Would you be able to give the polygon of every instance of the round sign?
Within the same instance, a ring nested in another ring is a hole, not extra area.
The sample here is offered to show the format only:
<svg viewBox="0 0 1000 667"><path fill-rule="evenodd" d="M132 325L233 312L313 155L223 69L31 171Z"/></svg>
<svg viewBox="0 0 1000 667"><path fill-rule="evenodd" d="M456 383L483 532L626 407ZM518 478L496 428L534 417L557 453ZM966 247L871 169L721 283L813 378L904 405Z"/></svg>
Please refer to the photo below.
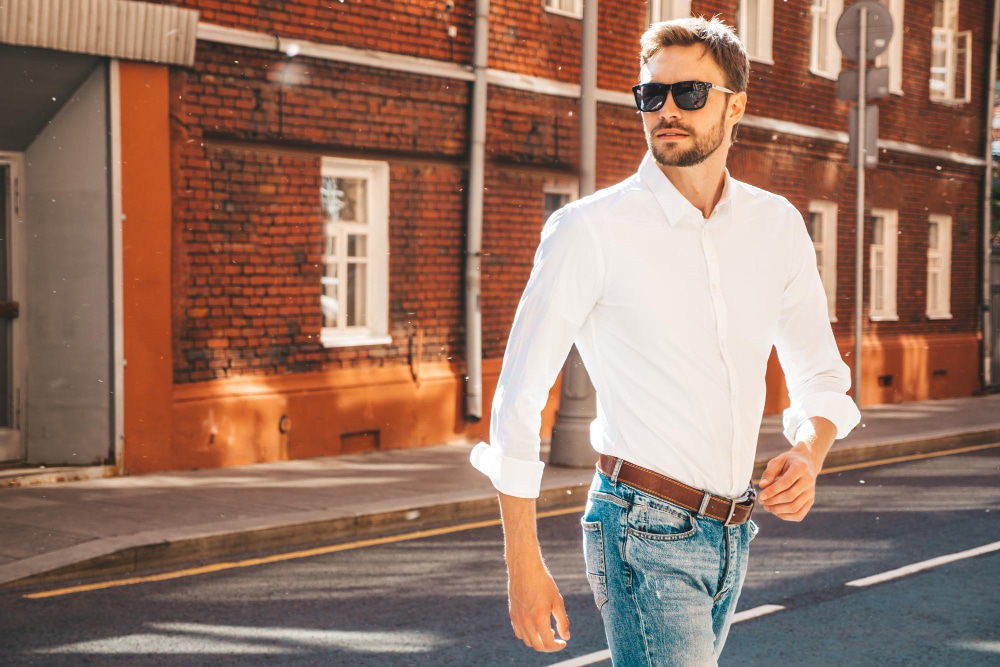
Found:
<svg viewBox="0 0 1000 667"><path fill-rule="evenodd" d="M862 9L867 10L867 27L866 56L870 59L879 55L887 48L893 33L893 24L890 10L875 0L860 0L846 8L839 18L836 29L836 39L845 57L853 61L860 60L861 30L861 19Z"/></svg>

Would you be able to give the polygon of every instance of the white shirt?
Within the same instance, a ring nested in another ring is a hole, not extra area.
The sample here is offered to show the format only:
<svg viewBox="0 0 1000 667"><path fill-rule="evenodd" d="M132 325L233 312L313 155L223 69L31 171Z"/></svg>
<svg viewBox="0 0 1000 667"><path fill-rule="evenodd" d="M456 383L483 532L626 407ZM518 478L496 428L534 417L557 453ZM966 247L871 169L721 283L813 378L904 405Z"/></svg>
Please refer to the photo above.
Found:
<svg viewBox="0 0 1000 667"><path fill-rule="evenodd" d="M776 346L792 403L783 416L784 435L792 442L797 428L811 416L827 417L836 426L838 439L849 434L861 417L849 396L850 375L833 337L814 248L800 213L785 199L727 177L723 195L708 219L680 194L647 153L635 176L557 211L545 225L534 266L515 315L492 408L490 442L476 445L471 461L503 494L531 498L539 495L543 465L539 460L541 409L574 341L597 392L597 417L590 432L593 448L721 496L738 497L746 491L752 472L765 398L765 372L772 346Z"/></svg>

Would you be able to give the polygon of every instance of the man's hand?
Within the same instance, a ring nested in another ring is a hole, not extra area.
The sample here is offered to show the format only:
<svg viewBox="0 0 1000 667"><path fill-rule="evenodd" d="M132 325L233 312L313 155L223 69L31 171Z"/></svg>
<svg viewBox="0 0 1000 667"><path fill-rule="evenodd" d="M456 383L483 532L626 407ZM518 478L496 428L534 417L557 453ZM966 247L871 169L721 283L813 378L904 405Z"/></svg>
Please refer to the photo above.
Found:
<svg viewBox="0 0 1000 667"><path fill-rule="evenodd" d="M505 555L509 577L508 589L510 618L515 635L527 646L539 651L550 652L563 649L570 637L568 620L563 600L550 573L543 562L537 539L535 500L510 496L500 492L499 497L505 537ZM558 637L551 626L554 616Z"/></svg>
<svg viewBox="0 0 1000 667"><path fill-rule="evenodd" d="M515 635L527 646L541 652L552 652L564 649L570 636L569 629L569 620L566 613L563 599L553 579L545 566L540 562L519 571L511 566L508 586L510 618ZM552 627L552 617L555 617L557 636Z"/></svg>
<svg viewBox="0 0 1000 667"><path fill-rule="evenodd" d="M801 521L813 506L815 499L816 479L822 467L823 462L836 436L836 428L830 421L823 418L815 417L803 423L796 433L796 443L794 447L770 460L759 482L761 492L758 498L765 509L781 519L791 521Z"/></svg>
<svg viewBox="0 0 1000 667"><path fill-rule="evenodd" d="M761 478L759 485L762 490L758 498L765 509L783 520L801 521L812 507L815 499L815 484L818 471L808 456L793 449L774 458L770 461Z"/></svg>

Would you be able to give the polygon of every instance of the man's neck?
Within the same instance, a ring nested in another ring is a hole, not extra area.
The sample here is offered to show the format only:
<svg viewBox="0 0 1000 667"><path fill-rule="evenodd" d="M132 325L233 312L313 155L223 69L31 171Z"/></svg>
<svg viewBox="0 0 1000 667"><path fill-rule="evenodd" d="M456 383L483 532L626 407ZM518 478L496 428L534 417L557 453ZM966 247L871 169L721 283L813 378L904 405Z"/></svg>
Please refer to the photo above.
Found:
<svg viewBox="0 0 1000 667"><path fill-rule="evenodd" d="M713 155L700 164L689 167L677 167L657 165L682 196L700 211L706 220L710 217L721 197L725 187L725 154L719 157Z"/></svg>

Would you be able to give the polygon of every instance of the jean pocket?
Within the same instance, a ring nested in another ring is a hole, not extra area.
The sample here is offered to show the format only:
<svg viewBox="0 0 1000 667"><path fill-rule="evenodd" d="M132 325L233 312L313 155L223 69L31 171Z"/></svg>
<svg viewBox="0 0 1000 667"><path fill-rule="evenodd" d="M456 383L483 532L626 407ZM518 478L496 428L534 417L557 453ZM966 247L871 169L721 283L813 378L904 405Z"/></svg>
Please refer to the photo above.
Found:
<svg viewBox="0 0 1000 667"><path fill-rule="evenodd" d="M668 504L652 503L636 503L632 508L629 514L628 525L628 534L642 539L656 541L676 541L683 540L693 537L697 532L697 524L688 511Z"/></svg>
<svg viewBox="0 0 1000 667"><path fill-rule="evenodd" d="M592 590L596 607L600 610L608 600L602 527L601 522L590 522L584 521L580 523L583 529L583 541L587 578Z"/></svg>
<svg viewBox="0 0 1000 667"><path fill-rule="evenodd" d="M748 542L751 542L757 535L759 531L758 525L751 519L747 521L748 525Z"/></svg>

